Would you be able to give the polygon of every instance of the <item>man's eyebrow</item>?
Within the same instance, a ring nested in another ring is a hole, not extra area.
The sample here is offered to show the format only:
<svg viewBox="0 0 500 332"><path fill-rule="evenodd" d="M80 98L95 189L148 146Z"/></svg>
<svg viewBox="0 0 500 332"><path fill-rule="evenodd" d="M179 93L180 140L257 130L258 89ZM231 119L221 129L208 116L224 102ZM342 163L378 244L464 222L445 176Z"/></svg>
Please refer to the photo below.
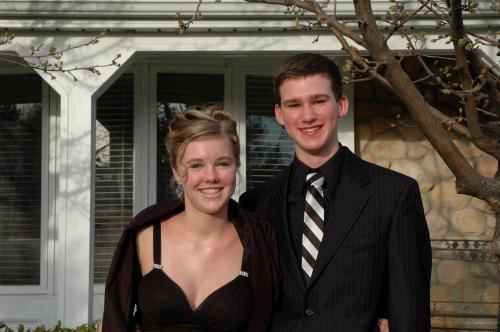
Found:
<svg viewBox="0 0 500 332"><path fill-rule="evenodd" d="M324 98L330 98L330 95L325 93L326 94L317 94L306 97L309 99ZM282 104L291 103L295 103L299 101L299 98L290 98L292 99L283 100Z"/></svg>
<svg viewBox="0 0 500 332"><path fill-rule="evenodd" d="M283 104L290 103L294 103L298 102L298 99L296 98L291 98L293 99L288 99L283 101Z"/></svg>
<svg viewBox="0 0 500 332"><path fill-rule="evenodd" d="M325 98L330 98L330 95L328 94L315 94L317 95L312 95L311 98L323 98L327 97Z"/></svg>

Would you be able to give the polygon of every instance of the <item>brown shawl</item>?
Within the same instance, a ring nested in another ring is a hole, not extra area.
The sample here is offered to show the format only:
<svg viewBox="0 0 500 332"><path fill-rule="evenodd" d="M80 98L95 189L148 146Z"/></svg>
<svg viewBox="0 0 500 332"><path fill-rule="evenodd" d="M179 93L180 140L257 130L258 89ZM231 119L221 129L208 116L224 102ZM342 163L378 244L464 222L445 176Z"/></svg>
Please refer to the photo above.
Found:
<svg viewBox="0 0 500 332"><path fill-rule="evenodd" d="M102 324L103 332L124 331L132 330L133 322L133 314L136 301L137 287L141 274L137 255L135 238L137 233L140 229L158 222L167 220L184 209L182 202L178 201L159 203L147 208L138 214L130 224L126 226L117 245L106 282L104 312ZM231 199L229 207L229 217L233 221L243 246L246 257L250 267L250 276L253 292L253 305L247 332L261 332L266 330L269 324L272 312L273 304L276 300L279 288L279 269L277 244L274 231L269 223L256 220L254 215L240 207Z"/></svg>

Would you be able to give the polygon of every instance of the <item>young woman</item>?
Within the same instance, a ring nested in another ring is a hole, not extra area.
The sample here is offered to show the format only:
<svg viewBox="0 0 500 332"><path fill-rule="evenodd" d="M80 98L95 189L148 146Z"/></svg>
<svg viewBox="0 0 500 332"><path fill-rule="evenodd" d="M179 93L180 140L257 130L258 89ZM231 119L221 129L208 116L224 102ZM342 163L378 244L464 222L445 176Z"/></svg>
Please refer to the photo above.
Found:
<svg viewBox="0 0 500 332"><path fill-rule="evenodd" d="M116 249L106 284L104 315L101 326L103 332L139 329L144 332L161 331L265 331L270 320L272 308L278 288L278 271L276 241L270 225L256 220L252 214L240 208L231 198L235 188L237 170L239 166L239 142L236 130L236 123L227 113L213 107L204 109L190 109L177 115L171 123L166 143L176 184L183 191L178 201L158 203L139 213L125 229Z"/></svg>

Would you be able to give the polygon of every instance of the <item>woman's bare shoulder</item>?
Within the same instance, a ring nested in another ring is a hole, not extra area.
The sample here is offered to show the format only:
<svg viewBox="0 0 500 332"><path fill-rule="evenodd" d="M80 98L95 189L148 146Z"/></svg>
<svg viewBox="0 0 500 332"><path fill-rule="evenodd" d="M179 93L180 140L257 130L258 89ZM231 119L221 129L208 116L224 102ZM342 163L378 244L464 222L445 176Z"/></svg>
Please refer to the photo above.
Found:
<svg viewBox="0 0 500 332"><path fill-rule="evenodd" d="M140 229L137 233L136 238L136 246L137 254L141 267L146 265L144 264L150 260L152 256L153 250L153 225L150 225ZM141 271L144 272L146 271Z"/></svg>

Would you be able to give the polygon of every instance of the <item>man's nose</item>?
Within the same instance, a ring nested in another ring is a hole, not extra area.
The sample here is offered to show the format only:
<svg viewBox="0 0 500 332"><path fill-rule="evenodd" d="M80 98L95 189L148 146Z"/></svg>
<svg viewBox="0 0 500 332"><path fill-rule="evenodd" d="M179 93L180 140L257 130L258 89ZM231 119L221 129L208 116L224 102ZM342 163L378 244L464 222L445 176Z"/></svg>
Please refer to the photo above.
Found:
<svg viewBox="0 0 500 332"><path fill-rule="evenodd" d="M306 102L303 106L302 111L302 120L305 122L310 122L314 121L316 117L315 112L311 104L307 103Z"/></svg>

